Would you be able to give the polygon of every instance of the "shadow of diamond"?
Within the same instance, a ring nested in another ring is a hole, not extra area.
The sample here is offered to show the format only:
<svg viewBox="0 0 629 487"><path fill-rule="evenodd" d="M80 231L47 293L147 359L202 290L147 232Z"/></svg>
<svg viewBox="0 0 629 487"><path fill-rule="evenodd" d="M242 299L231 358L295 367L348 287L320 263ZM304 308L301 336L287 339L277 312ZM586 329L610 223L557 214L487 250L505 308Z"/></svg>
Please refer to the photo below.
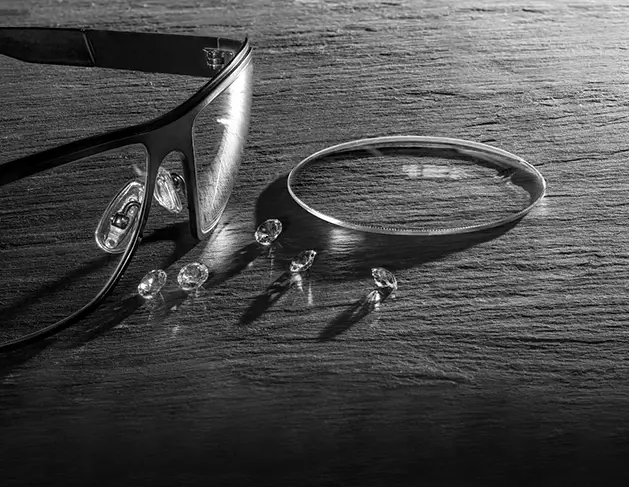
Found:
<svg viewBox="0 0 629 487"><path fill-rule="evenodd" d="M328 341L332 340L337 336L343 333L353 326L379 307L392 293L392 289L383 288L376 289L364 295L357 301L337 316L334 319L318 336L318 341Z"/></svg>

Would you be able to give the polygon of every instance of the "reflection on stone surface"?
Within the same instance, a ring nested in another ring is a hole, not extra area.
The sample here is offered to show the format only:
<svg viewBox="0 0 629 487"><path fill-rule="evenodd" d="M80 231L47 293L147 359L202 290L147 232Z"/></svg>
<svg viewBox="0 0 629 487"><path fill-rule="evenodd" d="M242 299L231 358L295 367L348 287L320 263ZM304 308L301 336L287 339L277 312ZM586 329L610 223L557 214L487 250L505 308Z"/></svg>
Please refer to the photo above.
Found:
<svg viewBox="0 0 629 487"><path fill-rule="evenodd" d="M347 229L339 226L331 226L329 230L328 243L329 250L333 252L340 253L362 246L364 244L365 240L369 238L365 233Z"/></svg>
<svg viewBox="0 0 629 487"><path fill-rule="evenodd" d="M378 309L382 300L382 295L379 290L374 290L367 294L365 302L366 307L371 307L373 311L374 310Z"/></svg>
<svg viewBox="0 0 629 487"><path fill-rule="evenodd" d="M291 276L292 280L292 285L296 287L299 291L303 293L303 279L301 275L297 273L296 273Z"/></svg>
<svg viewBox="0 0 629 487"><path fill-rule="evenodd" d="M214 230L209 238L205 242L201 254L195 260L203 262L215 272L219 272L222 268L229 267L234 257L234 250L241 245L242 240L239 236L238 232L235 232L229 222L230 216L228 212L224 212L224 218Z"/></svg>
<svg viewBox="0 0 629 487"><path fill-rule="evenodd" d="M160 291L155 297L151 299L147 299L145 302L145 307L149 314L149 322L152 315L159 313L165 308L166 302L163 294Z"/></svg>
<svg viewBox="0 0 629 487"><path fill-rule="evenodd" d="M307 301L308 306L312 307L313 305L314 307L314 299L312 289L312 284L309 280L308 284Z"/></svg>

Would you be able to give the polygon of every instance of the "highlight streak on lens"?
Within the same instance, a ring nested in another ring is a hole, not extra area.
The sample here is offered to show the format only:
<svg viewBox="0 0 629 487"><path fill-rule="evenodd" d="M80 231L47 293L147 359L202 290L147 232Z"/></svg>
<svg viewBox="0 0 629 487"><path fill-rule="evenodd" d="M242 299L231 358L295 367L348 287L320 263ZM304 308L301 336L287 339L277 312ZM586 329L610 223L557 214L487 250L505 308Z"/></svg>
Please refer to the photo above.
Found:
<svg viewBox="0 0 629 487"><path fill-rule="evenodd" d="M221 184L224 173L228 172L233 162L232 157L240 157L240 152L244 144L244 137L240 130L247 122L247 103L244 102L246 95L246 77L238 76L227 90L226 116L217 119L217 122L224 126L222 140L215 161L217 169L214 175L214 190L209 208L213 215L216 211L215 203L220 196L219 202L223 199L225 189L229 190L232 184ZM212 174L208 183L208 187L212 186ZM220 206L223 206L228 202L226 201Z"/></svg>
<svg viewBox="0 0 629 487"><path fill-rule="evenodd" d="M206 241L205 246L198 260L204 263L214 271L219 271L229 266L234 257L234 251L238 248L239 240L239 233L221 223L215 230L210 238Z"/></svg>

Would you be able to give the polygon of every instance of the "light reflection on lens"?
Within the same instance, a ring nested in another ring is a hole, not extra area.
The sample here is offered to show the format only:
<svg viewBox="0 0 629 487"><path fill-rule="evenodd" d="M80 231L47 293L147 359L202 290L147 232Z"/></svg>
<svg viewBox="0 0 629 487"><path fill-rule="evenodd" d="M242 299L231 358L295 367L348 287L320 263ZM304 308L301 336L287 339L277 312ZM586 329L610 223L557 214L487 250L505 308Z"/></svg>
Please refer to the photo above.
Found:
<svg viewBox="0 0 629 487"><path fill-rule="evenodd" d="M437 231L460 228L504 219L525 209L533 197L526 171L518 169L505 169L488 161L470 156L451 158L437 150L405 148L370 149L366 148L345 153L323 156L295 171L292 182L292 190L305 205L334 220L368 228L407 231Z"/></svg>
<svg viewBox="0 0 629 487"><path fill-rule="evenodd" d="M196 167L198 203L201 214L199 216L199 225L202 232L207 233L215 227L227 203L235 182L243 150L248 129L251 98L251 82L252 66L251 64L233 80L232 84L198 114L194 123L193 138Z"/></svg>

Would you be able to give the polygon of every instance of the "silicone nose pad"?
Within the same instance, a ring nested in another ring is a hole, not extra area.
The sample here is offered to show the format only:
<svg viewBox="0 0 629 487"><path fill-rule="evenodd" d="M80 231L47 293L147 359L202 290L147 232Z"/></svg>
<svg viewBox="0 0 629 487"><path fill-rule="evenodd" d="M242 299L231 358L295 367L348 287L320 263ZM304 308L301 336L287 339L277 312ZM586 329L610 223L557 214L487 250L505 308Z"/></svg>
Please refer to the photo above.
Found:
<svg viewBox="0 0 629 487"><path fill-rule="evenodd" d="M114 254L123 252L129 244L132 236L139 222L138 217L144 193L144 185L136 181L130 181L117 193L108 206L100 220L95 233L96 242L99 247L106 252Z"/></svg>
<svg viewBox="0 0 629 487"><path fill-rule="evenodd" d="M185 183L182 177L161 167L160 166L156 180L156 185L154 195L155 200L163 207L172 213L179 214L183 209L183 200L185 197Z"/></svg>

